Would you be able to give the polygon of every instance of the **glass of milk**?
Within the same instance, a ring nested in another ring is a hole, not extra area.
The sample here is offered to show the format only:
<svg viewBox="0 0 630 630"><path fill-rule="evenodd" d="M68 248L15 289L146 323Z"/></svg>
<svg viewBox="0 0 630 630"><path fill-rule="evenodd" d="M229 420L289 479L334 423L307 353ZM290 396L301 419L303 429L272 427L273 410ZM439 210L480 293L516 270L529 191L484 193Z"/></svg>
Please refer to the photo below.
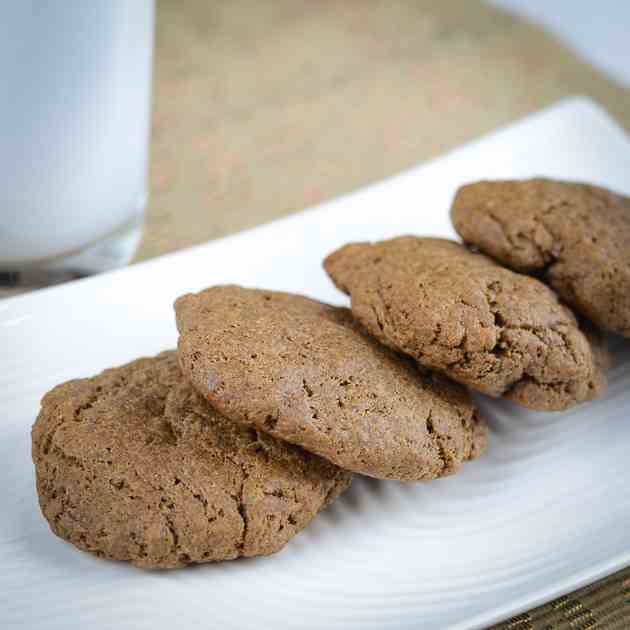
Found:
<svg viewBox="0 0 630 630"><path fill-rule="evenodd" d="M0 284L43 284L111 269L129 262L139 242L147 198L147 177L154 15L154 0L66 0L55 2L36 0L3 1L0 23Z"/></svg>

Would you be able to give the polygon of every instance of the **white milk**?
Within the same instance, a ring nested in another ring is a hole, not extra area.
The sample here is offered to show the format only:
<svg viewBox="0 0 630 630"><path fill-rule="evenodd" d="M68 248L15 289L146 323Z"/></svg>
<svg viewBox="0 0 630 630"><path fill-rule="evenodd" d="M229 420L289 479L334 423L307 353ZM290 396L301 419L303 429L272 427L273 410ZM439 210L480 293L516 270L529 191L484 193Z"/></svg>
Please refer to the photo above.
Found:
<svg viewBox="0 0 630 630"><path fill-rule="evenodd" d="M26 263L76 252L142 218L147 196L147 168L154 13L153 0L0 0L0 268L7 269Z"/></svg>

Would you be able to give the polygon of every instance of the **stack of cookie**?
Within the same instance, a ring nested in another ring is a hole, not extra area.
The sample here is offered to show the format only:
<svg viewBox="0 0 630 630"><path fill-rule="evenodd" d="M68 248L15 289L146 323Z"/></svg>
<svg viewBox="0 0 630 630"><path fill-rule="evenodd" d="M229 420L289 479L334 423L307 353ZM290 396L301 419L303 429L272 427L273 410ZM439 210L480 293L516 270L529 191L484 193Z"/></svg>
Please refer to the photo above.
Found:
<svg viewBox="0 0 630 630"><path fill-rule="evenodd" d="M458 191L452 211L454 225L465 241L493 257L448 240L407 236L372 244L352 243L329 255L323 265L338 288L351 296L351 309L335 307L298 295L223 285L180 297L175 304L179 348L56 387L44 397L33 431L33 454L41 509L55 534L98 556L127 561L149 569L275 553L348 486L353 472L387 480L426 481L455 473L485 448L487 429L466 388L538 410L562 410L597 396L605 389L607 357L600 333L573 314L561 299L602 328L630 335L630 206L625 198L591 186L536 180L472 184Z"/></svg>

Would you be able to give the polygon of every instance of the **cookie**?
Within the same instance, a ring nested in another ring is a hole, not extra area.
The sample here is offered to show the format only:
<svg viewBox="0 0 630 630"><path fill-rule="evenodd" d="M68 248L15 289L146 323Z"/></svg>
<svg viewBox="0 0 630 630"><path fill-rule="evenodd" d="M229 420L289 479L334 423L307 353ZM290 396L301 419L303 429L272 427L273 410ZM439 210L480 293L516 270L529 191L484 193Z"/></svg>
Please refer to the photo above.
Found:
<svg viewBox="0 0 630 630"><path fill-rule="evenodd" d="M600 327L630 337L630 199L596 186L543 179L520 181L485 181L463 186L457 193L451 211L454 226L463 239L499 261L519 271L535 274L547 281L567 303Z"/></svg>
<svg viewBox="0 0 630 630"><path fill-rule="evenodd" d="M475 457L483 450L487 430L464 389L442 378L420 373L411 361L398 356L362 332L347 309L337 308L297 295L231 286L220 286L180 297L175 305L179 333L178 356L181 369L195 387L222 414L310 450L345 469L378 478L404 480L427 480L455 472L465 460Z"/></svg>
<svg viewBox="0 0 630 630"><path fill-rule="evenodd" d="M438 370L455 380L491 396L504 396L532 409L561 410L600 394L605 379L596 366L589 343L578 327L574 316L542 282L501 267L484 255L470 252L460 244L442 239L405 236L377 243L358 243L347 245L327 257L323 265L337 287L351 296L353 314L371 335L392 348L408 355L425 367Z"/></svg>
<svg viewBox="0 0 630 630"><path fill-rule="evenodd" d="M181 376L174 351L143 359L104 372L93 378L69 381L55 388L43 398L41 411L32 429L32 448L40 506L54 533L84 550L105 558L128 561L143 568L173 568L188 564L270 554L279 550L350 483L350 475L321 458L250 428L231 422L212 409Z"/></svg>

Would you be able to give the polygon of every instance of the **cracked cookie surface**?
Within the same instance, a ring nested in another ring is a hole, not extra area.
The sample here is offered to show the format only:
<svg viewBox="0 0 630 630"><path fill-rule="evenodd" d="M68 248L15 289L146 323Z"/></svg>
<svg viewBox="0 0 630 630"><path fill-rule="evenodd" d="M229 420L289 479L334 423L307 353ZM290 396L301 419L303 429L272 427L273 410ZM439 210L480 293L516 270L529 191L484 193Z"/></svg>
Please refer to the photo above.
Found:
<svg viewBox="0 0 630 630"><path fill-rule="evenodd" d="M347 309L337 308L298 295L221 285L180 297L175 305L179 333L178 356L181 369L204 397L224 415L310 450L344 468L378 478L405 480L430 479L455 472L465 460L476 457L485 448L486 428L464 388L435 375L422 374L411 361L397 355L362 332Z"/></svg>
<svg viewBox="0 0 630 630"><path fill-rule="evenodd" d="M353 314L368 332L385 344L410 356L423 366L441 371L451 378L491 396L504 396L527 407L542 410L560 410L599 394L605 385L605 376L596 363L589 343L578 327L574 316L542 282L501 267L486 256L470 252L460 244L443 239L405 236L377 243L348 244L325 258L324 266L337 287L351 296Z"/></svg>
<svg viewBox="0 0 630 630"><path fill-rule="evenodd" d="M178 367L174 350L152 358L140 359L91 378L70 381L54 388L42 399L42 409L32 429L32 451L41 508L54 533L82 549L106 558L129 561L143 568L172 568L189 564L268 554L278 551L350 483L350 475L321 458L225 418L211 408L184 379Z"/></svg>
<svg viewBox="0 0 630 630"><path fill-rule="evenodd" d="M516 270L533 273L545 279L565 301L600 327L630 337L630 198L591 185L538 178L519 181L483 181L463 186L457 193L450 211L454 226L462 238L494 258Z"/></svg>

